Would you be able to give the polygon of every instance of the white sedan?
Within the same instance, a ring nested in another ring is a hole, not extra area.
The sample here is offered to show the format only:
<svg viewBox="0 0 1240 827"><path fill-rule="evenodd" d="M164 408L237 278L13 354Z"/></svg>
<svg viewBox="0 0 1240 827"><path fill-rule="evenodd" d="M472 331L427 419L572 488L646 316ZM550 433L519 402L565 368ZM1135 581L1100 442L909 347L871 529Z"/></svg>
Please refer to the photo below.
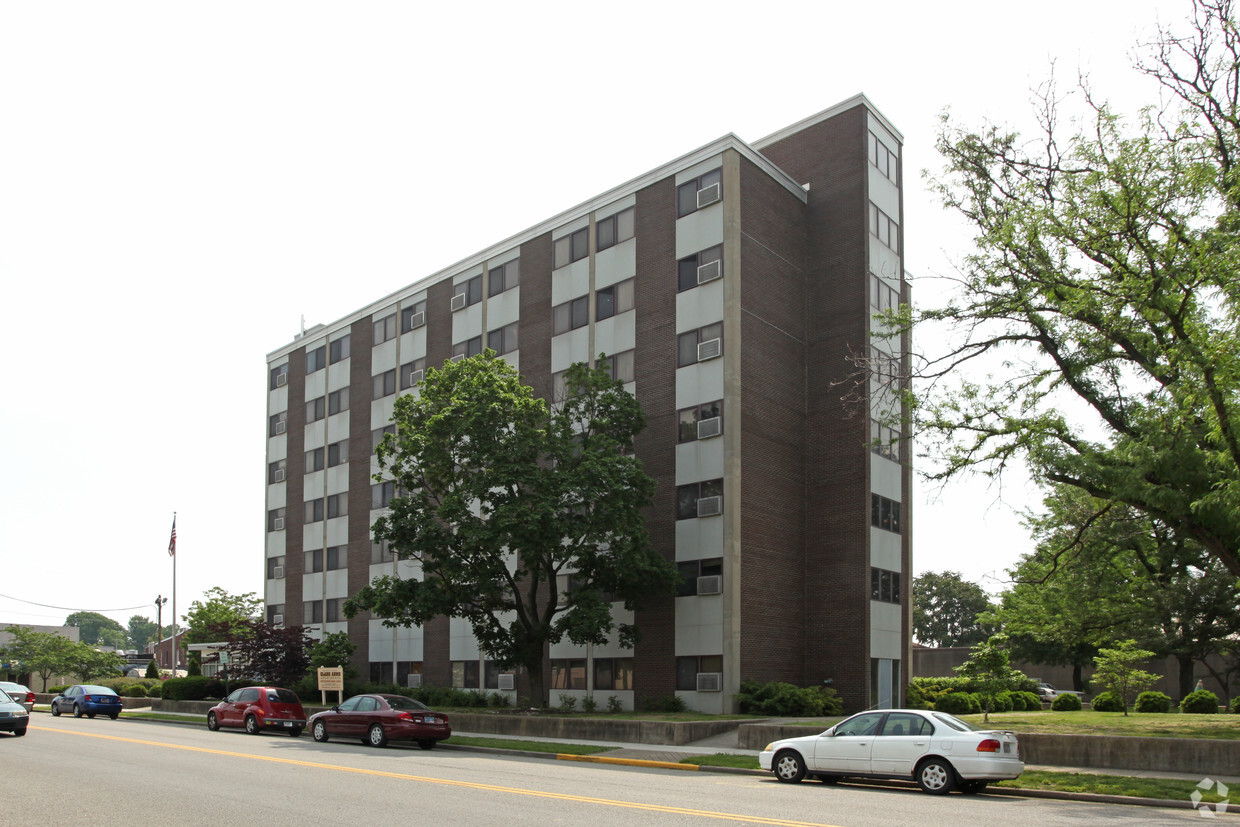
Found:
<svg viewBox="0 0 1240 827"><path fill-rule="evenodd" d="M779 782L798 783L808 774L832 784L844 777L914 779L926 793L945 794L958 787L965 793L979 793L990 781L1019 778L1024 769L1015 735L1008 731L981 730L947 713L921 710L872 710L855 715L817 735L786 739L769 743L759 757L760 767L774 772Z"/></svg>

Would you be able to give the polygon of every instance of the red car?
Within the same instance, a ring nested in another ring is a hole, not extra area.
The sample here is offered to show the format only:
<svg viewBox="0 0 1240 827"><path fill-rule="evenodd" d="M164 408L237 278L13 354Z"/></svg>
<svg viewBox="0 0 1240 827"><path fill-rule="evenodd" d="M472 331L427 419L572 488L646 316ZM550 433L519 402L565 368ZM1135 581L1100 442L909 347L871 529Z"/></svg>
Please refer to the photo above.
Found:
<svg viewBox="0 0 1240 827"><path fill-rule="evenodd" d="M432 749L438 741L450 738L451 732L449 718L408 697L391 694L366 694L351 697L339 705L311 716L309 723L314 739L319 742L327 742L331 736L358 738L364 743L377 747L384 747L389 740L414 740L424 750Z"/></svg>
<svg viewBox="0 0 1240 827"><path fill-rule="evenodd" d="M247 733L256 735L265 729L283 731L294 737L299 737L306 724L306 716L299 699L293 691L278 687L259 686L237 689L207 713L207 727L214 732L223 727L244 727Z"/></svg>

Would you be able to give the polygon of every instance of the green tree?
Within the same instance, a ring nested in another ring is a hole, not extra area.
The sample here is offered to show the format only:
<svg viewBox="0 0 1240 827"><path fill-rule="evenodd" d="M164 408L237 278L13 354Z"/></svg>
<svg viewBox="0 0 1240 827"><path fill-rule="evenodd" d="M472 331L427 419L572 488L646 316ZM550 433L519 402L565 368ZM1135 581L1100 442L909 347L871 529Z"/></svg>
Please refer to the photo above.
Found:
<svg viewBox="0 0 1240 827"><path fill-rule="evenodd" d="M289 686L304 677L309 666L308 646L312 642L303 626L278 627L261 620L243 619L226 621L209 627L204 631L214 642L225 642L233 662L228 666L229 673L283 686Z"/></svg>
<svg viewBox="0 0 1240 827"><path fill-rule="evenodd" d="M51 632L40 632L20 626L6 628L12 639L7 647L7 656L10 661L18 665L17 671L34 673L39 675L42 681L42 691L46 691L48 681L52 676L65 674L69 672L71 664L71 655L76 643L57 633Z"/></svg>
<svg viewBox="0 0 1240 827"><path fill-rule="evenodd" d="M126 639L125 630L117 621L95 612L83 611L70 614L62 625L75 627L79 628L79 640L84 643L91 644L102 644L124 649Z"/></svg>
<svg viewBox="0 0 1240 827"><path fill-rule="evenodd" d="M614 629L621 646L632 647L639 636L635 626L612 621L612 600L619 600L632 611L643 598L673 594L680 577L675 567L650 547L641 511L651 503L654 484L632 452L634 436L645 424L638 401L605 372L577 363L565 373L566 397L552 406L536 397L507 362L490 352L428 371L419 394L397 398L393 419L398 429L379 446L380 481L394 483L397 493L374 527L374 539L386 541L398 556L418 563L420 578L379 577L344 604L349 617L368 609L390 626L422 624L440 615L467 619L482 650L504 667L524 666L535 704L547 703L542 663L548 646L565 638L579 644L607 642Z"/></svg>
<svg viewBox="0 0 1240 827"><path fill-rule="evenodd" d="M192 601L188 611L182 618L187 627L184 633L185 643L199 643L216 642L212 637L212 628L218 632L219 627L234 623L244 623L258 620L261 616L264 601L252 592L236 595L232 595L220 587L214 587L204 592L202 600Z"/></svg>
<svg viewBox="0 0 1240 827"><path fill-rule="evenodd" d="M986 641L974 647L969 660L954 669L958 674L972 680L983 702L984 721L989 722L989 713L994 707L995 696L1004 691L1009 691L1019 688L1027 678L1024 674L1011 668L1009 657L1006 647L1007 641L1003 634L992 636Z"/></svg>
<svg viewBox="0 0 1240 827"><path fill-rule="evenodd" d="M993 608L988 596L978 584L964 580L959 572L945 571L941 573L925 572L913 580L913 635L919 643L928 646L970 646L986 640L988 631L986 625L978 619L980 614Z"/></svg>
<svg viewBox="0 0 1240 827"><path fill-rule="evenodd" d="M1138 648L1135 640L1129 639L1115 643L1114 648L1101 648L1095 661L1096 669L1091 681L1096 688L1116 694L1124 704L1124 716L1128 715L1127 708L1137 695L1157 682L1159 676L1137 668L1139 664L1154 657L1154 652Z"/></svg>
<svg viewBox="0 0 1240 827"><path fill-rule="evenodd" d="M76 676L82 684L93 680L120 676L126 660L116 652L100 651L90 644L77 641L68 652L66 667L68 673Z"/></svg>
<svg viewBox="0 0 1240 827"><path fill-rule="evenodd" d="M149 643L155 639L158 631L156 623L144 616L134 615L129 619L127 632L129 645L134 649L140 652L144 651Z"/></svg>
<svg viewBox="0 0 1240 827"><path fill-rule="evenodd" d="M1082 92L1084 121L1063 116L1064 96L1051 84L1044 88L1038 113L1042 130L1032 142L992 124L971 130L945 119L936 145L947 163L936 185L944 203L965 218L975 233L975 250L960 263L958 294L944 305L920 311L915 323L937 329L933 340L952 343L916 371L928 392L917 415L924 442L940 442L939 480L973 469L997 475L1008 463L1024 459L1039 480L1073 486L1104 500L1123 503L1164 521L1240 576L1240 325L1240 281L1240 101L1234 93L1240 52L1231 0L1196 0L1189 30L1182 36L1163 29L1137 67L1151 82L1150 107L1128 122L1086 88ZM963 377L961 364L1000 364L1004 369L986 378Z"/></svg>
<svg viewBox="0 0 1240 827"><path fill-rule="evenodd" d="M350 663L357 646L349 638L347 632L335 632L325 636L320 640L312 644L309 649L309 664L310 668L343 666L345 678L349 680L358 676L358 670Z"/></svg>
<svg viewBox="0 0 1240 827"><path fill-rule="evenodd" d="M161 677L160 671L156 660L152 658L147 664L144 676L147 678L158 679Z"/></svg>

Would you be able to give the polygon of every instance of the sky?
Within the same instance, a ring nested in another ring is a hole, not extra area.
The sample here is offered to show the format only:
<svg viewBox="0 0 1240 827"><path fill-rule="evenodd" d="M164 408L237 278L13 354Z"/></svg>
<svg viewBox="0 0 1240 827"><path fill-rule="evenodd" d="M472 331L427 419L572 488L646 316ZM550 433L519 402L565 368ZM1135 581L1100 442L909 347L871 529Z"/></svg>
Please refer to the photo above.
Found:
<svg viewBox="0 0 1240 827"><path fill-rule="evenodd" d="M1124 0L852 4L772 0L759 4L704 2L414 4L406 2L76 2L0 4L0 334L4 404L0 405L0 623L60 624L71 611L99 611L123 624L135 613L155 619L154 599L173 593L173 561L166 552L174 511L177 515L176 614L211 588L263 594L266 354L288 343L304 324L327 323L730 132L749 143L862 92L904 133L905 264L919 302L933 302L971 242L966 228L938 204L919 174L942 167L933 147L940 112L971 126L988 120L1030 130L1032 90L1053 73L1069 87L1081 72L1123 112L1157 100L1149 82L1131 69L1134 50L1161 23L1179 26L1189 13L1188 1ZM1016 515L1041 501L1027 480L1010 475L999 488L971 480L938 489L919 482L913 494L915 573L953 569L995 594L1029 541Z"/></svg>

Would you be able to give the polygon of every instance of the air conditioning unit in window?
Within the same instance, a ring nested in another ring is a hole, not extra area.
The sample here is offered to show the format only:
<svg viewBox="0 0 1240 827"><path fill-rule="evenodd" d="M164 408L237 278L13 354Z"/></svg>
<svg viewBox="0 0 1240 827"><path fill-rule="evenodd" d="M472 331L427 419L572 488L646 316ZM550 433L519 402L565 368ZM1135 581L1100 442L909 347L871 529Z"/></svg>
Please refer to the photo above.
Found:
<svg viewBox="0 0 1240 827"><path fill-rule="evenodd" d="M721 339L716 338L698 344L697 355L698 361L703 361L719 357L721 355L722 347Z"/></svg>
<svg viewBox="0 0 1240 827"><path fill-rule="evenodd" d="M696 583L696 593L699 595L714 595L722 593L722 575L698 576Z"/></svg>
<svg viewBox="0 0 1240 827"><path fill-rule="evenodd" d="M408 688L415 688L413 689L421 688L423 684L422 679L423 676L419 673L410 673L407 677L407 684Z"/></svg>
<svg viewBox="0 0 1240 827"><path fill-rule="evenodd" d="M698 190L697 195L697 206L699 209L716 202L720 200L721 196L721 185L716 183Z"/></svg>
<svg viewBox="0 0 1240 827"><path fill-rule="evenodd" d="M697 281L698 285L720 278L722 273L721 260L716 260L706 263L698 267L697 272Z"/></svg>
<svg viewBox="0 0 1240 827"><path fill-rule="evenodd" d="M277 435L285 433L287 425L285 421L280 421L275 424L274 433Z"/></svg>
<svg viewBox="0 0 1240 827"><path fill-rule="evenodd" d="M273 569L273 579L283 579L285 576L285 566L274 566Z"/></svg>
<svg viewBox="0 0 1240 827"><path fill-rule="evenodd" d="M411 371L409 378L409 382L411 385L421 383L424 377L424 371L420 369Z"/></svg>
<svg viewBox="0 0 1240 827"><path fill-rule="evenodd" d="M498 677L498 689L501 691L511 691L515 690L515 676L512 674L500 674Z"/></svg>
<svg viewBox="0 0 1240 827"><path fill-rule="evenodd" d="M281 613L273 615L272 624L278 626L284 624L284 617Z"/></svg>
<svg viewBox="0 0 1240 827"><path fill-rule="evenodd" d="M454 311L460 310L466 306L466 293L461 293L453 296L451 300L451 310Z"/></svg>
<svg viewBox="0 0 1240 827"><path fill-rule="evenodd" d="M284 518L275 518L273 521L273 530L277 531L284 530Z"/></svg>
<svg viewBox="0 0 1240 827"><path fill-rule="evenodd" d="M410 321L410 329L418 328L425 325L425 311L421 311L411 315Z"/></svg>
<svg viewBox="0 0 1240 827"><path fill-rule="evenodd" d="M696 678L696 687L698 692L719 692L722 688L722 677L721 673L697 673Z"/></svg>
<svg viewBox="0 0 1240 827"><path fill-rule="evenodd" d="M703 439L720 435L722 430L721 417L714 417L702 420L697 423L697 435L698 439Z"/></svg>
<svg viewBox="0 0 1240 827"><path fill-rule="evenodd" d="M450 357L448 361L453 362L459 362L465 358L465 354L458 354Z"/></svg>
<svg viewBox="0 0 1240 827"><path fill-rule="evenodd" d="M273 475L273 479L274 483L285 482L286 472L284 469L276 469Z"/></svg>
<svg viewBox="0 0 1240 827"><path fill-rule="evenodd" d="M277 387L283 386L287 384L287 378L288 378L286 373L277 374L275 383Z"/></svg>
<svg viewBox="0 0 1240 827"><path fill-rule="evenodd" d="M697 517L715 516L722 513L722 496L702 497L697 502Z"/></svg>

